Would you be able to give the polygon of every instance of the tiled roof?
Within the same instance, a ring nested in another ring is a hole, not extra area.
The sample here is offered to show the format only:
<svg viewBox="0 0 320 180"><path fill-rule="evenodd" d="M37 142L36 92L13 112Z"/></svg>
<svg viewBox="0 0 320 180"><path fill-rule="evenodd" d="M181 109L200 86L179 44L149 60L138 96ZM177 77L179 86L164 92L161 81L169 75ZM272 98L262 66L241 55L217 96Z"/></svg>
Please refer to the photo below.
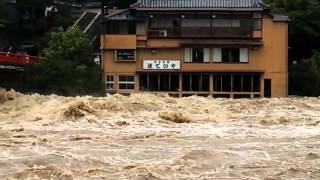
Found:
<svg viewBox="0 0 320 180"><path fill-rule="evenodd" d="M267 5L263 4L262 0L138 0L138 2L131 7L136 8L169 8L167 9L174 8L263 8Z"/></svg>

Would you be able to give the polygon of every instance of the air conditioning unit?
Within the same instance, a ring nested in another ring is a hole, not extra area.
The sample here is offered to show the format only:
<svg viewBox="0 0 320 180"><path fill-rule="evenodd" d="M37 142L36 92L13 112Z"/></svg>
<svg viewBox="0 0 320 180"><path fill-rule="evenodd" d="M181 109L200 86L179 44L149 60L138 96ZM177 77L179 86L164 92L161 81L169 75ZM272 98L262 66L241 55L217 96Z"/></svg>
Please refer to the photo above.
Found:
<svg viewBox="0 0 320 180"><path fill-rule="evenodd" d="M159 31L159 36L162 37L167 37L167 30L163 30Z"/></svg>

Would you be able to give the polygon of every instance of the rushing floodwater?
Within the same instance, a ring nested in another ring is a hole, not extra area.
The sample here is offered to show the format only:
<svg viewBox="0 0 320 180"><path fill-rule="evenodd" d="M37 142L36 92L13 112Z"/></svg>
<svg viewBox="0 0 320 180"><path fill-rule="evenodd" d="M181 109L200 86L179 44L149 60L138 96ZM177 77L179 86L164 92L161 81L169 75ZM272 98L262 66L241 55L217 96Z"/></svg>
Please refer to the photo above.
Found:
<svg viewBox="0 0 320 180"><path fill-rule="evenodd" d="M178 99L163 95L137 94L128 97L117 95L102 98L84 97L71 98L56 96L24 95L13 92L0 92L0 179L138 179L263 179L267 180L278 179L320 179L320 98L300 98L241 100L219 99L196 97L191 97Z"/></svg>

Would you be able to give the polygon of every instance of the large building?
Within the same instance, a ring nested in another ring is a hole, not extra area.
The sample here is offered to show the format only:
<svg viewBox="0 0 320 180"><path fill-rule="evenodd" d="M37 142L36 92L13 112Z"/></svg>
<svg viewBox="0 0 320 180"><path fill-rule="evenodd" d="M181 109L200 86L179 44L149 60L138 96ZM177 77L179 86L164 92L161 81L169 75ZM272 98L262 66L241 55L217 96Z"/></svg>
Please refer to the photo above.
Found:
<svg viewBox="0 0 320 180"><path fill-rule="evenodd" d="M270 7L259 0L139 0L128 9L116 11L106 16L105 20L107 31L101 37L102 65L106 91L126 94L141 92L166 92L172 95L181 97L192 95L239 98L244 97L284 97L288 95L288 17L272 14Z"/></svg>

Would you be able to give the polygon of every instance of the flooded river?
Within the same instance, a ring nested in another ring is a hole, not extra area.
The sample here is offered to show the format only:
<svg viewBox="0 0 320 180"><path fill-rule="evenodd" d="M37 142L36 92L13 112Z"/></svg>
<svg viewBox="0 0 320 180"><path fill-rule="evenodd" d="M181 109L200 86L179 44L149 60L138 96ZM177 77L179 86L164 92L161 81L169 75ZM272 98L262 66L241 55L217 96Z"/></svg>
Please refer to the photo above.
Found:
<svg viewBox="0 0 320 180"><path fill-rule="evenodd" d="M31 95L24 95L12 91L6 92L1 91L0 96L0 179L60 179L64 180L75 179L132 179L136 180L181 179L263 179L267 180L280 179L320 179L320 98L298 98L239 100L206 98L193 96L179 99L170 97L166 95L136 94L128 97L119 95L115 95L101 98L87 97L70 97Z"/></svg>

